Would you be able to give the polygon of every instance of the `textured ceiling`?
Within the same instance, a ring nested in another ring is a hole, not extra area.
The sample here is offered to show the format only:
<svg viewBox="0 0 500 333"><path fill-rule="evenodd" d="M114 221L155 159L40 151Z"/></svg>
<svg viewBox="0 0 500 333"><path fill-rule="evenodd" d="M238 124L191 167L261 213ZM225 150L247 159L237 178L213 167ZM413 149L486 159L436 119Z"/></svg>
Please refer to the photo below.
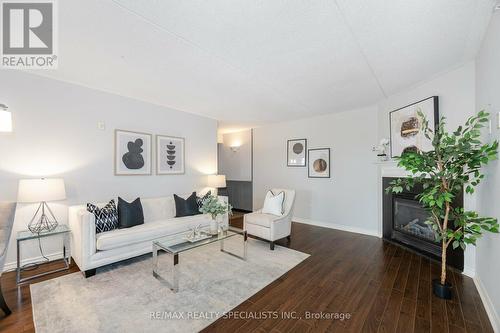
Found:
<svg viewBox="0 0 500 333"><path fill-rule="evenodd" d="M191 0L114 0L59 1L59 69L55 71L38 71L43 75L217 119L224 128L255 126L266 123L347 110L373 103L388 95L473 59L490 18L495 0L421 0L417 1L329 0L302 1L296 0Z"/></svg>

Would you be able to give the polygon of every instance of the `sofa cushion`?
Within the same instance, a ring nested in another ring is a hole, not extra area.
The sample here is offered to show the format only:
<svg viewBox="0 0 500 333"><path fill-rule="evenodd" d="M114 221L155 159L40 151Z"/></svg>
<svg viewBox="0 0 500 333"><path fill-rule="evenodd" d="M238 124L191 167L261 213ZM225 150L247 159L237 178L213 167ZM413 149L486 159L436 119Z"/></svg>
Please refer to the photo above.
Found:
<svg viewBox="0 0 500 333"><path fill-rule="evenodd" d="M150 198L143 199L142 197L141 201L143 209L144 219L145 223L147 223L171 218L175 216L175 209L172 196L168 197Z"/></svg>
<svg viewBox="0 0 500 333"><path fill-rule="evenodd" d="M270 228L272 222L275 220L279 219L280 217L275 215L263 213L251 213L245 215L245 222L251 224L259 225L265 227Z"/></svg>
<svg viewBox="0 0 500 333"><path fill-rule="evenodd" d="M95 218L96 233L104 232L116 229L118 226L118 214L114 200L109 200L111 201L102 208L90 203L87 203L87 211L94 214Z"/></svg>
<svg viewBox="0 0 500 333"><path fill-rule="evenodd" d="M102 251L121 247L156 239L180 232L187 231L190 227L194 227L200 224L203 226L208 226L210 222L209 218L203 215L197 215L195 216L191 216L178 218L174 218L147 223L129 228L121 229L117 229L112 231L100 233L96 235L96 249Z"/></svg>
<svg viewBox="0 0 500 333"><path fill-rule="evenodd" d="M119 229L132 227L138 225L144 224L144 219L143 210L140 198L135 199L134 201L130 203L126 201L119 197L118 200L118 213Z"/></svg>
<svg viewBox="0 0 500 333"><path fill-rule="evenodd" d="M285 192L282 191L278 193L275 193L271 190L269 190L266 195L263 208L262 207L262 212L265 213L283 216L284 212Z"/></svg>
<svg viewBox="0 0 500 333"><path fill-rule="evenodd" d="M185 199L175 194L174 195L176 214L175 216L178 217L192 216L193 215L201 214L198 206L196 192L194 192L186 199Z"/></svg>
<svg viewBox="0 0 500 333"><path fill-rule="evenodd" d="M202 196L201 197L197 197L197 200L198 208L201 209L206 199L207 200L211 195L211 190L210 190Z"/></svg>

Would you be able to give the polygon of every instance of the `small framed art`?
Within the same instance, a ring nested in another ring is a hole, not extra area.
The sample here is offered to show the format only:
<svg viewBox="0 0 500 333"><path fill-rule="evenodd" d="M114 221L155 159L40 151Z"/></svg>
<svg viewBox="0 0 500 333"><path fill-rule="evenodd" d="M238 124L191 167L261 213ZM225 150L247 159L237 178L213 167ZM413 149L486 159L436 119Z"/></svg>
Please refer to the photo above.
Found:
<svg viewBox="0 0 500 333"><path fill-rule="evenodd" d="M184 138L168 136L158 135L156 137L156 172L158 175L162 175L185 174L185 140Z"/></svg>
<svg viewBox="0 0 500 333"><path fill-rule="evenodd" d="M307 139L293 139L287 141L287 167L306 167L307 143Z"/></svg>
<svg viewBox="0 0 500 333"><path fill-rule="evenodd" d="M330 148L319 148L315 149L308 149L308 178L330 178L330 168L331 170L330 161Z"/></svg>

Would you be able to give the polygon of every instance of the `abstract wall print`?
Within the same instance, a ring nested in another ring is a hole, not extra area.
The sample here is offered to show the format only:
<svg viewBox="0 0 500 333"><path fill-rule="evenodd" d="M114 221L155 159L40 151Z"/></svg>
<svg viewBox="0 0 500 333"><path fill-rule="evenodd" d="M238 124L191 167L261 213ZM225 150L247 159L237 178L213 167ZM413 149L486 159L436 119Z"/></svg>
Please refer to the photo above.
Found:
<svg viewBox="0 0 500 333"><path fill-rule="evenodd" d="M331 170L330 161L330 148L320 148L316 149L308 149L308 178L330 178L330 168Z"/></svg>
<svg viewBox="0 0 500 333"><path fill-rule="evenodd" d="M434 131L439 121L439 109L438 96L433 96L428 98L393 111L390 113L391 151L391 157L397 157L406 152L415 152L432 150L432 145L430 140L425 137L421 130L422 120L418 113L422 112L428 120L430 129Z"/></svg>
<svg viewBox="0 0 500 333"><path fill-rule="evenodd" d="M185 142L184 138L158 135L156 137L156 143L157 155L156 153L157 164L156 171L158 175L183 174L185 171Z"/></svg>
<svg viewBox="0 0 500 333"><path fill-rule="evenodd" d="M152 171L152 134L120 130L116 129L115 132L115 175L151 175Z"/></svg>
<svg viewBox="0 0 500 333"><path fill-rule="evenodd" d="M307 143L307 139L293 139L287 141L287 167L305 167L306 165Z"/></svg>

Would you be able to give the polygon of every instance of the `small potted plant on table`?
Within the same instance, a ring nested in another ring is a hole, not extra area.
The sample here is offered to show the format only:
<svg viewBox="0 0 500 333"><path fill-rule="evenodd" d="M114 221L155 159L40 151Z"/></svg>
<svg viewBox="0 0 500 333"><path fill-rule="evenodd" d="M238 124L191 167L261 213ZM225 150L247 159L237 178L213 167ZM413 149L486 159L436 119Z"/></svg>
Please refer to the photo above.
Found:
<svg viewBox="0 0 500 333"><path fill-rule="evenodd" d="M494 141L490 144L484 144L481 140L481 129L489 120L489 114L483 111L474 116L469 118L464 126L460 126L454 133L445 132L445 119L441 118L440 122L434 131L429 128L428 122L422 112L418 114L421 120L421 130L428 139L432 141L433 150L426 152L421 151L404 153L399 158L398 166L402 167L411 173L412 177L396 179L386 190L387 192L400 193L405 189L410 190L415 184L420 183L423 187L423 192L417 197L425 208L429 211L431 217L427 222L434 230L436 242L441 242L442 249L441 262L441 275L440 279L433 280L433 290L435 295L441 298L448 299L452 298L451 285L446 279L446 257L448 246L452 245L453 249L460 247L465 250L466 245L476 245L476 241L485 231L498 233L499 227L497 219L492 217L481 217L476 211L465 211L463 207L453 207L453 199L464 189L467 194L473 194L475 189L484 178L481 167L497 158L498 142Z"/></svg>
<svg viewBox="0 0 500 333"><path fill-rule="evenodd" d="M226 213L231 214L232 210L232 206L229 204L221 200L215 195L211 195L204 200L200 209L201 213L210 215L211 219L210 228L210 233L213 235L217 234L219 230L219 223L218 218Z"/></svg>

